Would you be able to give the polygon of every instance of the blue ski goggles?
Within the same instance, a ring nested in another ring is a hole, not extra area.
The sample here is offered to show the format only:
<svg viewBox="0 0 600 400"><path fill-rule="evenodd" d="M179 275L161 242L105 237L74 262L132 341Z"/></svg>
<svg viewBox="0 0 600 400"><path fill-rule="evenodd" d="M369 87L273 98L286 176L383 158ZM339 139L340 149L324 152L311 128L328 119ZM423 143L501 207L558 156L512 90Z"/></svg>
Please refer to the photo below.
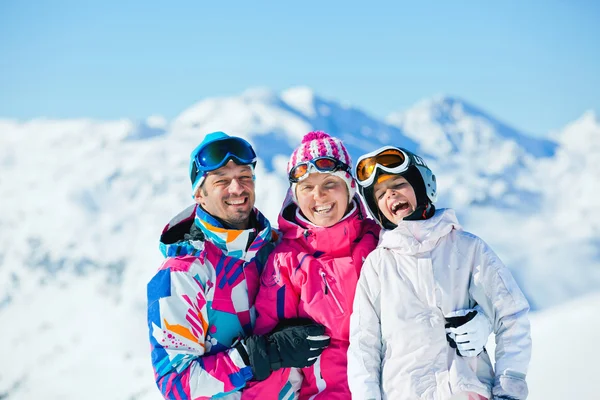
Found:
<svg viewBox="0 0 600 400"><path fill-rule="evenodd" d="M256 163L257 157L251 145L244 139L237 137L229 137L224 139L213 141L200 148L192 157L195 168L191 168L190 177L193 185L199 174L203 174L207 172L213 171L224 166L229 160L233 160L237 165L247 165Z"/></svg>

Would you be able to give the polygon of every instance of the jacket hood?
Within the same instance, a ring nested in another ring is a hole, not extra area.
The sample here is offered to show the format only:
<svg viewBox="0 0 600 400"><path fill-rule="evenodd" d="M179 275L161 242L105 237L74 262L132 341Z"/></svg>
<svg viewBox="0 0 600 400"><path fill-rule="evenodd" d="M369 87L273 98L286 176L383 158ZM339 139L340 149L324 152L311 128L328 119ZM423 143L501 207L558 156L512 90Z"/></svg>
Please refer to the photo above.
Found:
<svg viewBox="0 0 600 400"><path fill-rule="evenodd" d="M293 241L303 237L307 240L304 241L312 251L322 251L333 257L337 256L338 251L343 252L349 250L349 244L347 240L354 241L362 235L372 231L377 234L380 228L375 221L367 218L367 214L358 194L354 196L352 203L355 208L340 221L334 225L329 227L321 227L310 224L305 226L297 221L296 214L298 210L298 206L292 199L291 193L288 189L288 194L285 199L278 220L279 229L282 235L282 239ZM362 223L365 219L373 223L363 226Z"/></svg>
<svg viewBox="0 0 600 400"><path fill-rule="evenodd" d="M431 218L425 220L411 221L403 220L394 230L383 230L380 235L380 240L378 246L390 249L401 254L413 255L431 251L436 245L439 239L450 233L453 229L462 230L462 228L458 222L454 210L450 209L438 209Z"/></svg>
<svg viewBox="0 0 600 400"><path fill-rule="evenodd" d="M192 255L196 253L204 237L201 231L195 227L194 222L196 206L195 204L185 209L172 218L162 231L160 238L160 250L164 257ZM196 246L193 245L196 241Z"/></svg>

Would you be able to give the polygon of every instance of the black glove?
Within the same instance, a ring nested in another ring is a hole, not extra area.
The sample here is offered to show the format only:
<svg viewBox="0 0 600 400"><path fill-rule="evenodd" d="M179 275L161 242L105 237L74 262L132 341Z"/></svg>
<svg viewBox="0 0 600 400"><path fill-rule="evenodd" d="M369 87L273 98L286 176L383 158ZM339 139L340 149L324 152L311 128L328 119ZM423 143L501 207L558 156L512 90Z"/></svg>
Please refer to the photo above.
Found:
<svg viewBox="0 0 600 400"><path fill-rule="evenodd" d="M324 334L325 330L324 326L305 319L295 319L282 322L270 333L266 335L254 335L244 339L245 345L239 341L235 346L245 363L252 368L254 379L259 381L268 378L272 371L290 367L301 368L313 365L321 353L330 344L330 338Z"/></svg>

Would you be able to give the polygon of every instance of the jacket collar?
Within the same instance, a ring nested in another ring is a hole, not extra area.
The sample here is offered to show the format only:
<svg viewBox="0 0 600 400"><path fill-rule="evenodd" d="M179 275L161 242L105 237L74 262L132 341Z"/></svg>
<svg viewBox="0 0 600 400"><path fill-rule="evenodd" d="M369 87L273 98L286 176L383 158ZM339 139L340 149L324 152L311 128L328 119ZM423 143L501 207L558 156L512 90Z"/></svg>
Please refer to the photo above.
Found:
<svg viewBox="0 0 600 400"><path fill-rule="evenodd" d="M227 229L216 219L196 205L191 205L176 216L165 226L160 239L160 249L165 257L173 256L196 255L203 247L205 241L209 241L219 248L225 255L246 260L251 259L266 241L271 242L275 241L277 237L268 220L257 209L253 209L253 227L246 230Z"/></svg>
<svg viewBox="0 0 600 400"><path fill-rule="evenodd" d="M240 259L249 260L254 257L257 250L261 248L264 242L271 241L272 235L272 231L269 221L254 207L251 217L252 227L244 230L232 229L224 226L224 224L203 210L199 205L196 209L194 223L202 232L206 240L211 242L222 251L224 255Z"/></svg>
<svg viewBox="0 0 600 400"><path fill-rule="evenodd" d="M284 239L299 241L312 253L319 252L325 253L329 256L335 257L348 254L351 249L352 243L358 240L362 227L362 221L366 215L364 208L359 200L357 196L353 200L353 209L344 218L334 225L330 227L322 227L313 225L304 218L298 219L298 206L292 201L286 201L278 218L279 228Z"/></svg>
<svg viewBox="0 0 600 400"><path fill-rule="evenodd" d="M450 209L438 209L432 217L425 220L411 221L403 220L397 227L392 230L382 230L380 236L378 247L384 247L403 254L412 255L430 251L436 246L440 238L445 236L455 229L462 230L462 228L458 222L454 210Z"/></svg>

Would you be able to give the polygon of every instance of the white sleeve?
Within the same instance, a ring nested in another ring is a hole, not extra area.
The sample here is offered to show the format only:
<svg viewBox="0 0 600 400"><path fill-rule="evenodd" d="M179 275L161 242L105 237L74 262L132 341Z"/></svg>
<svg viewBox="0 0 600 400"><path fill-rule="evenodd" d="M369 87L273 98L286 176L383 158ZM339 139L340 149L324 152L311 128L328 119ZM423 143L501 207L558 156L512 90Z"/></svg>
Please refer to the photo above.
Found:
<svg viewBox="0 0 600 400"><path fill-rule="evenodd" d="M531 346L530 323L528 318L529 304L513 277L510 271L484 242L480 240L479 255L479 263L475 265L470 292L472 297L484 311L492 323L496 342L495 361L495 380L493 390L493 396L507 396L518 400L525 399L529 393L525 379L531 356Z"/></svg>
<svg viewBox="0 0 600 400"><path fill-rule="evenodd" d="M381 374L382 344L380 318L381 313L380 302L380 293L381 287L378 274L375 267L380 258L371 252L364 263L358 283L353 305L353 311L350 321L350 343L348 353L348 382L353 399L376 400L381 399L381 384L380 380Z"/></svg>

